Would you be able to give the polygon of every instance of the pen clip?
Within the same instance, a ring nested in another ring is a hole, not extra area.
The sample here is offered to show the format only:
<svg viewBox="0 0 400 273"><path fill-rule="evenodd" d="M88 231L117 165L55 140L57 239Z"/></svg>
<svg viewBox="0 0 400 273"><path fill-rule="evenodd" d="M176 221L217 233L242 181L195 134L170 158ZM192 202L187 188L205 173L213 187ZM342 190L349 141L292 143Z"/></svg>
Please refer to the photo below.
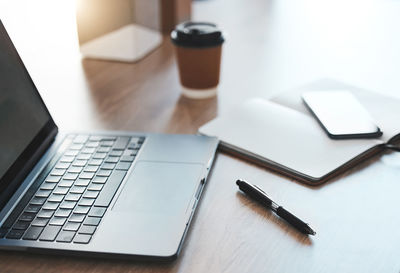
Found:
<svg viewBox="0 0 400 273"><path fill-rule="evenodd" d="M260 191L267 196L267 194L260 188L258 186L254 184L252 184L253 186L254 187L258 190Z"/></svg>
<svg viewBox="0 0 400 273"><path fill-rule="evenodd" d="M253 184L253 187L262 193L265 197L270 203L270 206L272 210L276 211L279 206L279 205L274 202L261 188L256 185Z"/></svg>

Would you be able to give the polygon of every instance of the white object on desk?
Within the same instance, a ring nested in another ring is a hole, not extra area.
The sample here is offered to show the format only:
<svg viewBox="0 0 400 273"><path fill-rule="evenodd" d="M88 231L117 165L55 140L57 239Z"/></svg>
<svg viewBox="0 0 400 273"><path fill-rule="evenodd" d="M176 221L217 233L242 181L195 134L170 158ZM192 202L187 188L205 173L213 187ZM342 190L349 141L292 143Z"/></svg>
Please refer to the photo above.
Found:
<svg viewBox="0 0 400 273"><path fill-rule="evenodd" d="M162 35L157 31L135 24L131 24L111 32L87 42L81 45L80 49L83 57L87 58L111 60L126 62L136 62L144 57L160 45L162 41Z"/></svg>

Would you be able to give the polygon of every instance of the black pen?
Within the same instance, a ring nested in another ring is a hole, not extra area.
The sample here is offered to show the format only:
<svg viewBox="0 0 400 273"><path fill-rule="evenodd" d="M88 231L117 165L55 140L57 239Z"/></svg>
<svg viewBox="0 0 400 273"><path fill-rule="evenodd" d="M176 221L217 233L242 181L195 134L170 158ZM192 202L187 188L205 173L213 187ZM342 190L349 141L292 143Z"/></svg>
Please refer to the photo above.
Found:
<svg viewBox="0 0 400 273"><path fill-rule="evenodd" d="M241 191L242 191L250 197L269 208L282 218L292 225L294 227L301 232L305 234L315 235L316 233L309 225L298 218L285 209L281 206L279 206L267 196L265 192L261 189L255 185L252 185L242 180L237 180L236 183Z"/></svg>

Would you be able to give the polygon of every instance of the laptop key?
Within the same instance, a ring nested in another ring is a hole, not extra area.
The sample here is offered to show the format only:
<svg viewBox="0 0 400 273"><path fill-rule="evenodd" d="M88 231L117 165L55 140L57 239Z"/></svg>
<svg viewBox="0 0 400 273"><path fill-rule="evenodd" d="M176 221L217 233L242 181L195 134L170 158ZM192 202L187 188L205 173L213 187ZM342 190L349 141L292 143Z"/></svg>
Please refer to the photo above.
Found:
<svg viewBox="0 0 400 273"><path fill-rule="evenodd" d="M45 181L51 183L57 183L61 180L61 176L57 176L49 175L46 179Z"/></svg>
<svg viewBox="0 0 400 273"><path fill-rule="evenodd" d="M35 219L36 214L32 213L30 213L24 212L19 218L20 221L29 222L33 221L34 217Z"/></svg>
<svg viewBox="0 0 400 273"><path fill-rule="evenodd" d="M20 239L23 235L25 231L26 230L13 230L9 231L9 232L6 237L8 239Z"/></svg>
<svg viewBox="0 0 400 273"><path fill-rule="evenodd" d="M98 194L99 196L99 192L97 191L86 191L84 195L82 196L85 198L90 198L94 199L97 198Z"/></svg>
<svg viewBox="0 0 400 273"><path fill-rule="evenodd" d="M128 155L130 156L132 152L132 149L127 149L123 151L123 156Z"/></svg>
<svg viewBox="0 0 400 273"><path fill-rule="evenodd" d="M89 161L88 164L89 165L93 165L97 166L101 165L103 160L99 159L93 159Z"/></svg>
<svg viewBox="0 0 400 273"><path fill-rule="evenodd" d="M108 156L105 160L104 162L109 163L115 163L119 162L119 157L113 156Z"/></svg>
<svg viewBox="0 0 400 273"><path fill-rule="evenodd" d="M41 207L40 205L34 205L30 204L26 207L25 212L32 213L38 213L40 211Z"/></svg>
<svg viewBox="0 0 400 273"><path fill-rule="evenodd" d="M30 223L31 222L18 221L14 224L13 229L18 230L25 230L29 227Z"/></svg>
<svg viewBox="0 0 400 273"><path fill-rule="evenodd" d="M26 232L23 238L25 240L37 240L42 232L44 228L42 227L31 226Z"/></svg>
<svg viewBox="0 0 400 273"><path fill-rule="evenodd" d="M75 157L73 156L63 156L60 160L61 163L70 163L74 161Z"/></svg>
<svg viewBox="0 0 400 273"><path fill-rule="evenodd" d="M99 146L101 144L97 141L91 141L87 143L86 142L86 147L93 148L95 148Z"/></svg>
<svg viewBox="0 0 400 273"><path fill-rule="evenodd" d="M107 170L101 169L103 170L99 170L97 173L97 176L103 176L107 177L111 175L112 171L113 170Z"/></svg>
<svg viewBox="0 0 400 273"><path fill-rule="evenodd" d="M104 159L107 155L107 153L98 152L93 155L93 159Z"/></svg>
<svg viewBox="0 0 400 273"><path fill-rule="evenodd" d="M83 223L83 225L96 226L98 226L101 220L101 218L95 217L89 217L91 216L87 217Z"/></svg>
<svg viewBox="0 0 400 273"><path fill-rule="evenodd" d="M69 217L72 211L72 209L64 209L60 208L55 214L56 217L60 217L65 218Z"/></svg>
<svg viewBox="0 0 400 273"><path fill-rule="evenodd" d="M74 182L73 180L63 180L65 179L61 180L59 184L58 183L58 187L66 187L68 188L72 186Z"/></svg>
<svg viewBox="0 0 400 273"><path fill-rule="evenodd" d="M38 205L41 206L45 203L46 199L47 198L38 197L34 197L30 202L30 204L34 205Z"/></svg>
<svg viewBox="0 0 400 273"><path fill-rule="evenodd" d="M76 214L74 213L69 219L68 221L71 222L82 223L84 221L85 217L85 215L83 214Z"/></svg>
<svg viewBox="0 0 400 273"><path fill-rule="evenodd" d="M53 194L60 195L66 195L68 192L69 188L67 187L57 187L53 192Z"/></svg>
<svg viewBox="0 0 400 273"><path fill-rule="evenodd" d="M109 155L112 156L121 156L123 153L123 151L119 150L115 150L111 151Z"/></svg>
<svg viewBox="0 0 400 273"><path fill-rule="evenodd" d="M60 242L69 243L71 242L75 235L75 233L74 231L70 231L64 230L60 232L57 237L56 242Z"/></svg>
<svg viewBox="0 0 400 273"><path fill-rule="evenodd" d="M90 241L92 236L91 235L83 234L77 234L74 239L73 242L75 243L84 244L88 244Z"/></svg>
<svg viewBox="0 0 400 273"><path fill-rule="evenodd" d="M52 194L48 199L49 202L53 202L60 203L64 198L64 196L62 195Z"/></svg>
<svg viewBox="0 0 400 273"><path fill-rule="evenodd" d="M141 141L141 137L132 137L130 142L133 143L141 143L144 141Z"/></svg>
<svg viewBox="0 0 400 273"><path fill-rule="evenodd" d="M96 226L82 225L78 232L80 234L84 234L93 235L97 227Z"/></svg>
<svg viewBox="0 0 400 273"><path fill-rule="evenodd" d="M75 160L72 164L72 166L83 167L89 162L86 160Z"/></svg>
<svg viewBox="0 0 400 273"><path fill-rule="evenodd" d="M111 163L104 163L101 167L101 169L110 170L114 169L116 165L117 164Z"/></svg>
<svg viewBox="0 0 400 273"><path fill-rule="evenodd" d="M43 210L43 209L37 214L37 218L45 218L49 219L53 216L54 212L53 210Z"/></svg>
<svg viewBox="0 0 400 273"><path fill-rule="evenodd" d="M69 168L68 171L70 173L80 173L83 169L83 167L73 166Z"/></svg>
<svg viewBox="0 0 400 273"><path fill-rule="evenodd" d="M90 191L101 191L101 190L103 187L103 185L101 184L92 183L92 185L91 183L87 189Z"/></svg>
<svg viewBox="0 0 400 273"><path fill-rule="evenodd" d="M82 172L79 177L82 179L92 179L94 175L94 173L92 172Z"/></svg>
<svg viewBox="0 0 400 273"><path fill-rule="evenodd" d="M74 231L76 232L79 228L81 225L81 223L73 222L68 222L63 228L63 230Z"/></svg>
<svg viewBox="0 0 400 273"><path fill-rule="evenodd" d="M42 208L46 210L56 210L58 208L59 204L60 203L52 202L46 202L43 206Z"/></svg>
<svg viewBox="0 0 400 273"><path fill-rule="evenodd" d="M107 180L109 178L105 177L98 176L94 177L93 182L93 183L100 184L104 184Z"/></svg>
<svg viewBox="0 0 400 273"><path fill-rule="evenodd" d="M43 183L41 187L40 188L40 189L45 190L53 190L57 184L55 183L50 183L47 182Z"/></svg>
<svg viewBox="0 0 400 273"><path fill-rule="evenodd" d="M55 176L60 176L64 175L64 174L66 170L64 169L54 169L50 174L50 175Z"/></svg>
<svg viewBox="0 0 400 273"><path fill-rule="evenodd" d="M111 147L106 147L102 146L104 147L99 147L97 150L97 152L106 153L110 151L111 149Z"/></svg>
<svg viewBox="0 0 400 273"><path fill-rule="evenodd" d="M140 148L140 144L136 143L129 143L128 148L129 149L136 149Z"/></svg>
<svg viewBox="0 0 400 273"><path fill-rule="evenodd" d="M64 175L65 171L65 169L53 169L50 174L50 175L59 176Z"/></svg>
<svg viewBox="0 0 400 273"><path fill-rule="evenodd" d="M54 241L61 229L61 226L46 226L40 236L39 240L42 241Z"/></svg>
<svg viewBox="0 0 400 273"><path fill-rule="evenodd" d="M85 167L84 171L87 172L96 172L98 170L99 166L91 165L89 165Z"/></svg>
<svg viewBox="0 0 400 273"><path fill-rule="evenodd" d="M36 194L34 195L37 197L41 197L46 198L50 195L52 191L50 190L38 190Z"/></svg>
<svg viewBox="0 0 400 273"><path fill-rule="evenodd" d="M133 156L131 156L125 155L121 157L120 161L123 162L133 162L133 161L135 157Z"/></svg>
<svg viewBox="0 0 400 273"><path fill-rule="evenodd" d="M66 201L78 201L80 199L81 195L82 194L69 193L68 194L65 198Z"/></svg>
<svg viewBox="0 0 400 273"><path fill-rule="evenodd" d="M77 202L73 201L63 201L60 206L60 208L64 209L68 209L72 210L75 206Z"/></svg>
<svg viewBox="0 0 400 273"><path fill-rule="evenodd" d="M64 154L64 155L69 156L77 156L79 154L79 150L68 150L70 151L66 151Z"/></svg>
<svg viewBox="0 0 400 273"><path fill-rule="evenodd" d="M55 169L67 169L70 165L72 163L60 162L55 166Z"/></svg>
<svg viewBox="0 0 400 273"><path fill-rule="evenodd" d="M107 147L112 147L114 145L114 141L102 141L100 145L104 147L104 146Z"/></svg>
<svg viewBox="0 0 400 273"><path fill-rule="evenodd" d="M86 190L86 187L82 186L73 186L70 191L70 193L74 193L81 194Z"/></svg>
<svg viewBox="0 0 400 273"><path fill-rule="evenodd" d="M55 217L51 219L49 223L49 225L62 226L64 225L67 219L68 218L59 217Z"/></svg>
<svg viewBox="0 0 400 273"><path fill-rule="evenodd" d="M126 174L126 171L115 170L108 179L108 180L103 189L100 193L96 200L94 205L96 206L103 207L108 207L115 194L124 178Z"/></svg>
<svg viewBox="0 0 400 273"><path fill-rule="evenodd" d="M66 173L68 174L64 175L63 179L70 180L75 180L77 179L79 174L75 173Z"/></svg>
<svg viewBox="0 0 400 273"><path fill-rule="evenodd" d="M80 153L77 157L77 159L82 160L89 160L91 156L91 154L87 154L83 153L81 155Z"/></svg>
<svg viewBox="0 0 400 273"><path fill-rule="evenodd" d="M82 143L80 144L73 144L68 148L71 150L81 150L82 149L84 145Z"/></svg>
<svg viewBox="0 0 400 273"><path fill-rule="evenodd" d="M130 141L130 137L118 137L115 143L114 142L113 150L121 150L125 149L129 142Z"/></svg>
<svg viewBox="0 0 400 273"><path fill-rule="evenodd" d="M92 207L89 213L89 216L94 217L103 217L104 213L105 215L106 209L107 208L99 207Z"/></svg>
<svg viewBox="0 0 400 273"><path fill-rule="evenodd" d="M99 140L104 141L114 141L118 138L117 137L113 136L101 136L101 139Z"/></svg>
<svg viewBox="0 0 400 273"><path fill-rule="evenodd" d="M93 154L95 152L95 148L85 148L81 150L81 153L84 154Z"/></svg>
<svg viewBox="0 0 400 273"><path fill-rule="evenodd" d="M115 169L120 170L125 170L125 171L129 169L131 165L131 163L129 162L120 162L116 165Z"/></svg>
<svg viewBox="0 0 400 273"><path fill-rule="evenodd" d="M84 214L86 215L89 211L90 207L86 206L77 206L74 211L75 214Z"/></svg>
<svg viewBox="0 0 400 273"><path fill-rule="evenodd" d="M82 179L80 178L76 181L75 181L74 185L77 186L85 186L85 187L90 183L90 179Z"/></svg>
<svg viewBox="0 0 400 273"><path fill-rule="evenodd" d="M45 227L49 221L49 219L43 218L37 218L33 220L31 224L31 226Z"/></svg>
<svg viewBox="0 0 400 273"><path fill-rule="evenodd" d="M129 155L132 156L136 156L139 150L137 149L133 149L135 150L130 150L130 151Z"/></svg>
<svg viewBox="0 0 400 273"><path fill-rule="evenodd" d="M88 207L92 206L95 200L96 199L83 198L79 201L79 205L82 206L90 206Z"/></svg>

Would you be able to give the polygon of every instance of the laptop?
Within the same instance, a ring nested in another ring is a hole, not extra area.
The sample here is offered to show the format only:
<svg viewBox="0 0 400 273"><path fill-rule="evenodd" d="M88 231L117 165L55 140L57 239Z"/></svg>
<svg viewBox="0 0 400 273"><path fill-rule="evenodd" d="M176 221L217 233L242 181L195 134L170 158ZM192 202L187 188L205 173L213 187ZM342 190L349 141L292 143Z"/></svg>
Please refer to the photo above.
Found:
<svg viewBox="0 0 400 273"><path fill-rule="evenodd" d="M0 249L7 250L41 252L49 254L67 254L83 256L112 257L147 260L173 260L179 253L211 168L218 143L216 138L191 135L169 135L127 132L101 132L60 134L0 20Z"/></svg>

